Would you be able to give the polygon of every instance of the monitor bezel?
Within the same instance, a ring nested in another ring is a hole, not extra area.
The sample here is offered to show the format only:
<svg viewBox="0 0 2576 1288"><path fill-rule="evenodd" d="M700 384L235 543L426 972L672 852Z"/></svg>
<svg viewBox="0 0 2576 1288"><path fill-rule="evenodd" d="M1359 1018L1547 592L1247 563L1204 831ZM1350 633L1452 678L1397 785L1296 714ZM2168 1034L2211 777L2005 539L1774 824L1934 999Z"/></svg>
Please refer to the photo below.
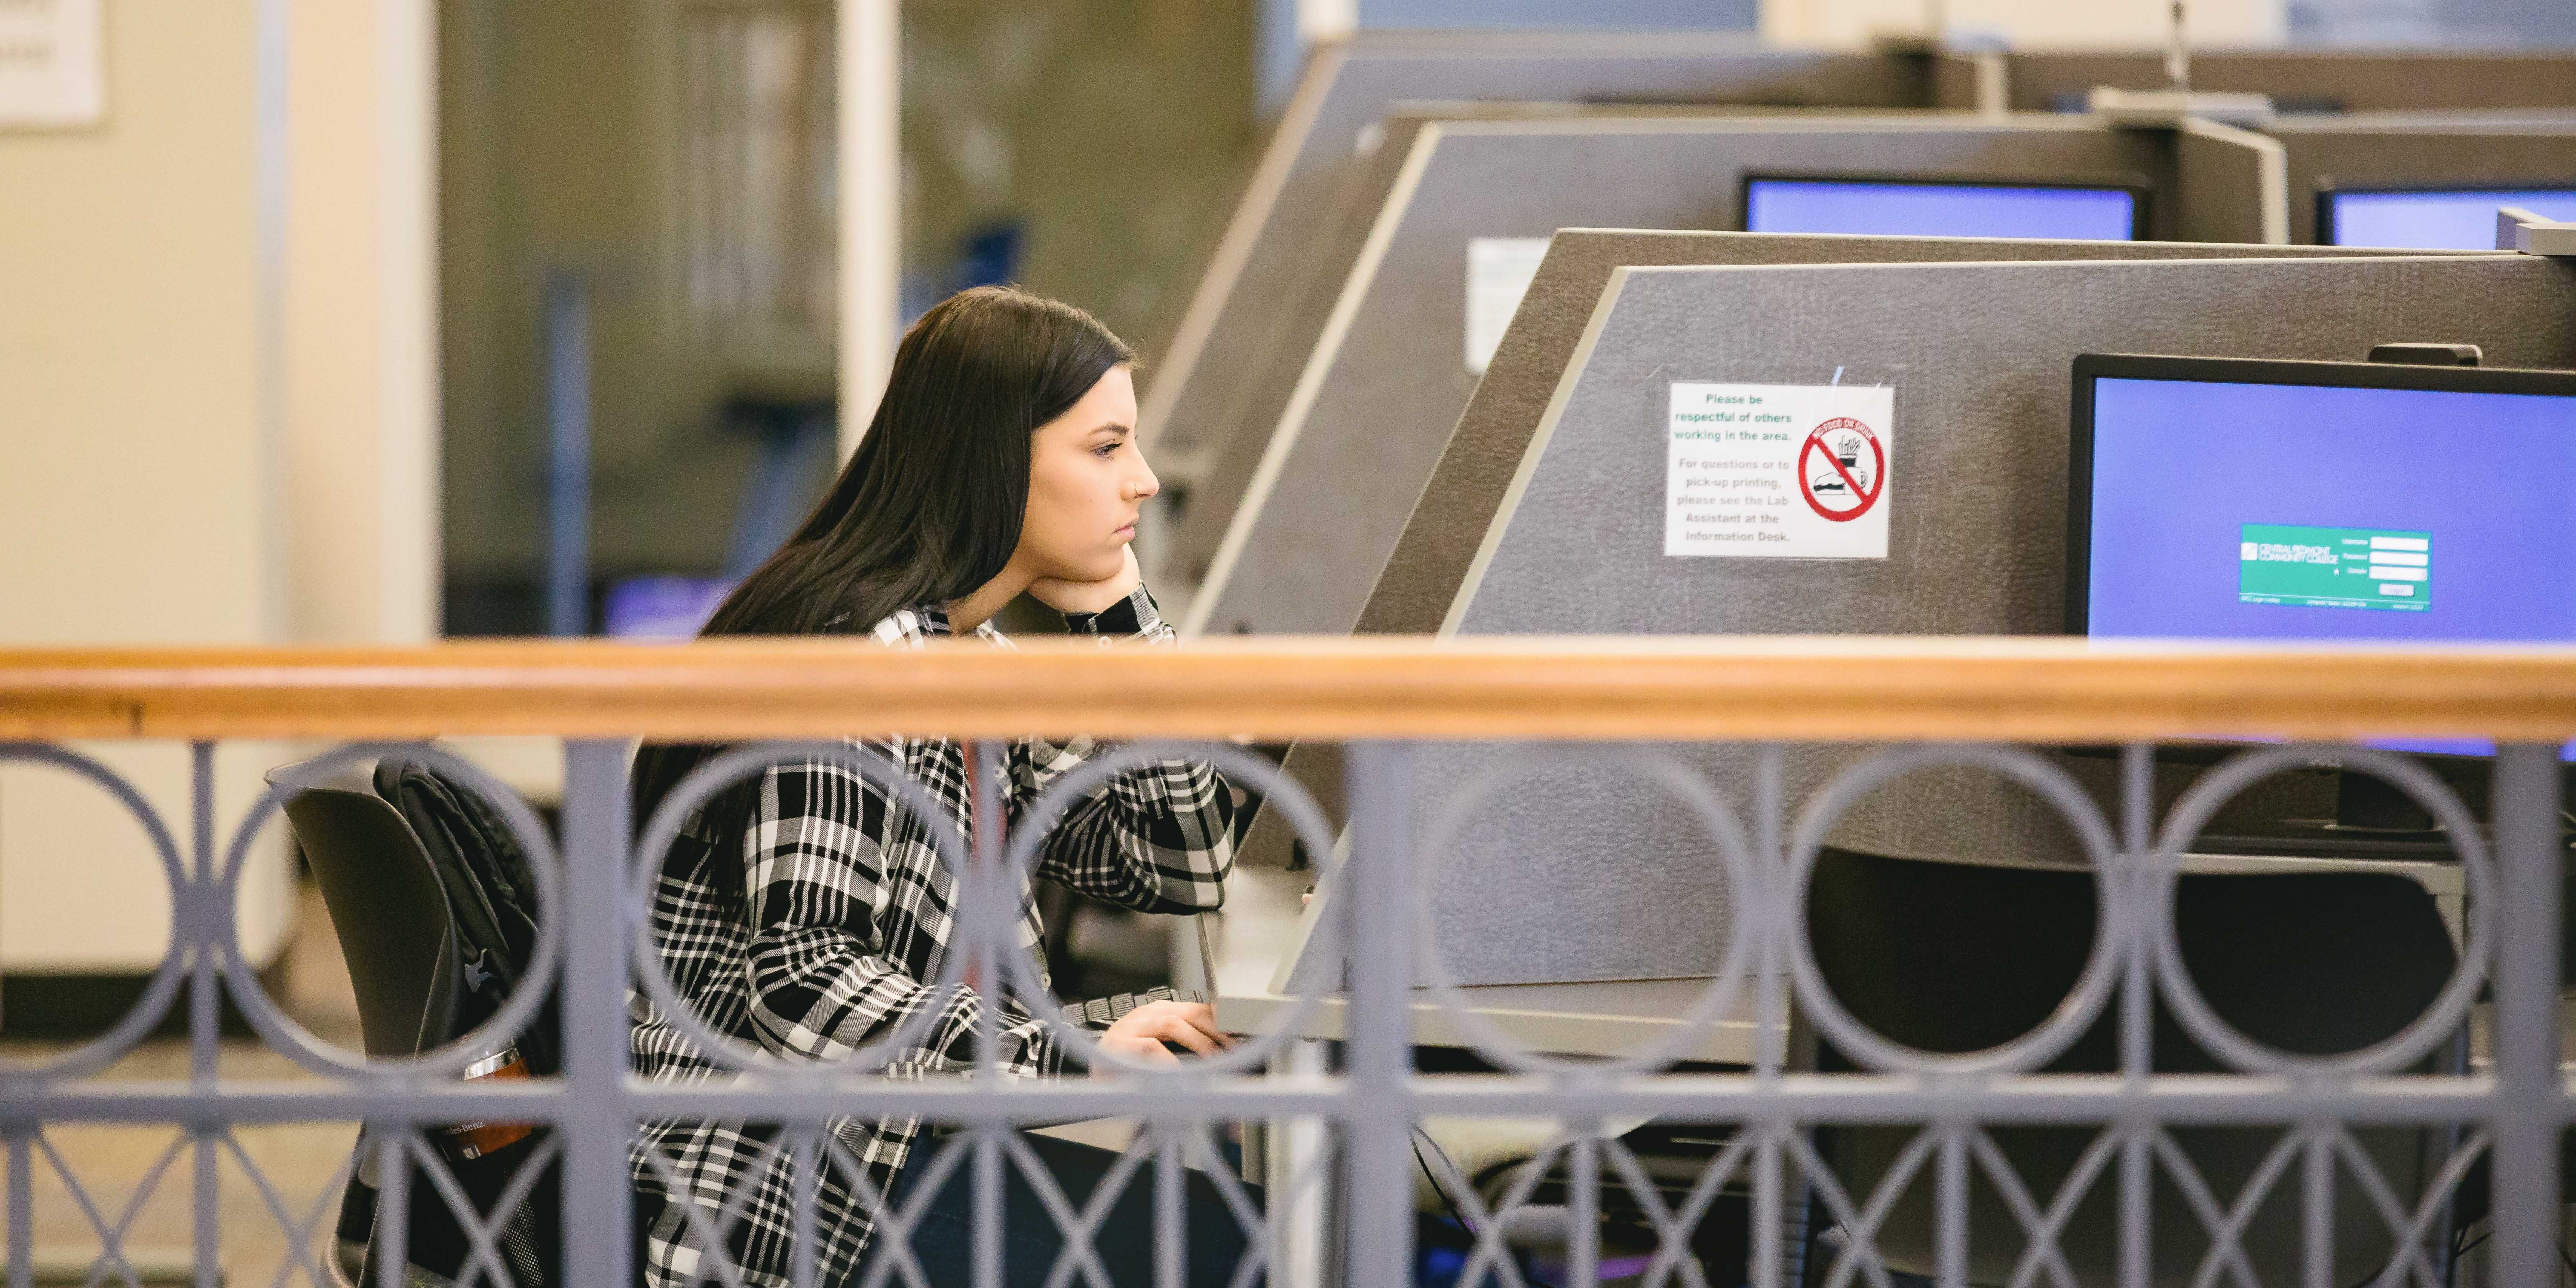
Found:
<svg viewBox="0 0 2576 1288"><path fill-rule="evenodd" d="M2513 368L2421 366L2377 363L2087 353L2072 361L2066 508L2064 635L2089 637L2089 596L2096 381L2107 378L2230 384L2267 384L2441 392L2524 394L2576 398L2576 371Z"/></svg>
<svg viewBox="0 0 2576 1288"><path fill-rule="evenodd" d="M2334 197L2341 194L2358 194L2362 195L2455 192L2506 192L2561 188L2576 193L2576 178L2561 180L2443 182L2439 181L2345 184L2326 178L2319 180L2314 197L2313 245L2328 247L2341 247L2334 239ZM2364 248L2369 249L2412 249L2408 248ZM2423 253L2443 253L2429 250Z"/></svg>
<svg viewBox="0 0 2576 1288"><path fill-rule="evenodd" d="M2131 242L2149 241L2154 204L2154 185L2146 176L2129 173L2035 176L1962 172L1933 174L1865 171L1745 170L1738 177L1737 230L1749 232L1752 185L1758 182L1857 183L1934 187L1965 187L2121 191L2132 197ZM1997 238L1993 240L2060 240L2081 241L2098 239L2031 239ZM1828 235L1832 234L1779 234L1784 235Z"/></svg>

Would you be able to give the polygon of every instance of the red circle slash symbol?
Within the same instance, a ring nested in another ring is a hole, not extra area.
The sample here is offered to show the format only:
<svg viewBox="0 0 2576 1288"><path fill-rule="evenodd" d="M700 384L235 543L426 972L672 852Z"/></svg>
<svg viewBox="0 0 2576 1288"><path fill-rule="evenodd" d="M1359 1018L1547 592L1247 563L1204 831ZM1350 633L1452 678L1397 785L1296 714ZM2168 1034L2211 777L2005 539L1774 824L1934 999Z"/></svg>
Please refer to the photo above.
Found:
<svg viewBox="0 0 2576 1288"><path fill-rule="evenodd" d="M1799 492L1814 512L1828 521L1847 522L1868 514L1884 491L1885 480L1885 452L1877 436L1859 420L1843 417L1826 421L1815 428L1798 453ZM1865 446L1870 461L1863 466L1860 453Z"/></svg>

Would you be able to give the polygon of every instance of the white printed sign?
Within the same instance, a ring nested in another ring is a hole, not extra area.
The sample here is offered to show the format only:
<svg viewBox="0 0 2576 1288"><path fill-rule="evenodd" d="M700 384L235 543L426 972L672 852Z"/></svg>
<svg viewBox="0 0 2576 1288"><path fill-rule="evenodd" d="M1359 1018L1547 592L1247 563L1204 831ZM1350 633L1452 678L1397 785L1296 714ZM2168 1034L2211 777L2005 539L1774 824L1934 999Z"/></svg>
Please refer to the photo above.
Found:
<svg viewBox="0 0 2576 1288"><path fill-rule="evenodd" d="M101 0L0 0L0 128L81 126L98 123L105 115Z"/></svg>
<svg viewBox="0 0 2576 1288"><path fill-rule="evenodd" d="M1465 326L1465 366L1470 373L1483 375L1549 247L1551 238L1482 237L1469 240L1467 259L1467 296Z"/></svg>
<svg viewBox="0 0 2576 1288"><path fill-rule="evenodd" d="M1665 554L1669 556L1887 558L1893 445L1892 387L1674 383L1670 389Z"/></svg>

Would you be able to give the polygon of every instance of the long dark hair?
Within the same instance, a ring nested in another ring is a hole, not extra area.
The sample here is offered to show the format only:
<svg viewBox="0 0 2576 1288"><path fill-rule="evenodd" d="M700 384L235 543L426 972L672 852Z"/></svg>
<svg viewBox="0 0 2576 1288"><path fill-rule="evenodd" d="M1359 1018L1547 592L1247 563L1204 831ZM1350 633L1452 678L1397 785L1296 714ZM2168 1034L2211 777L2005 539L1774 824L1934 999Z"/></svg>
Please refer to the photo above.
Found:
<svg viewBox="0 0 2576 1288"><path fill-rule="evenodd" d="M931 309L905 333L866 436L825 497L790 539L727 595L701 636L863 634L900 610L962 599L1002 572L1019 541L1028 496L1032 432L1072 408L1111 368L1136 362L1129 347L1082 309L1003 287L982 287L959 293ZM632 778L639 824L687 773L719 750L699 743L642 747Z"/></svg>

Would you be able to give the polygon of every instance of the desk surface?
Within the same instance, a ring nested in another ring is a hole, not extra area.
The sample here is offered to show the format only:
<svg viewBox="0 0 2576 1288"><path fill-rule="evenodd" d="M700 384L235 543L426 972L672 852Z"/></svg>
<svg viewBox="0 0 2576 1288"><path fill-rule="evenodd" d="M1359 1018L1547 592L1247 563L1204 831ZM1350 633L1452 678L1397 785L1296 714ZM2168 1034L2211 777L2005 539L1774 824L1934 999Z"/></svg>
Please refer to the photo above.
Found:
<svg viewBox="0 0 2576 1288"><path fill-rule="evenodd" d="M1560 1055L1616 1056L1669 1037L1711 981L1691 979L1474 986L1460 989L1471 1010L1527 1050ZM1213 989L1220 1026L1237 1033L1268 1033L1288 1023L1299 1000L1273 990L1273 977L1284 954L1295 951L1301 899L1311 873L1244 868L1229 881L1228 904L1216 934ZM2462 875L2455 864L2439 864L2189 854L2182 858L2184 871L2211 873L2278 873L2355 869L2403 875L2422 883L2437 897L2456 937ZM1677 1059L1749 1065L1753 1058L1753 989L1745 988L1727 1012L1674 1055ZM1412 1029L1417 1045L1471 1047L1469 1036L1446 1009L1425 994L1417 994ZM1299 1027L1298 1037L1339 1040L1345 1032L1346 1002L1327 995Z"/></svg>
<svg viewBox="0 0 2576 1288"><path fill-rule="evenodd" d="M1564 1055L1615 1056L1669 1036L1710 982L1705 979L1655 980L1476 986L1461 989L1474 1012L1529 1050ZM1242 868L1229 881L1227 906L1217 929L1213 987L1219 1024L1236 1033L1268 1033L1287 1023L1299 1000L1271 988L1282 955L1295 950L1301 899L1311 873ZM1746 1065L1752 1060L1752 1001L1749 988L1730 1014L1714 1024L1676 1058ZM1426 994L1414 1007L1414 1041L1421 1045L1465 1047L1469 1036ZM1345 1033L1346 1001L1328 995L1299 1028L1298 1037L1338 1040Z"/></svg>
<svg viewBox="0 0 2576 1288"><path fill-rule="evenodd" d="M1705 979L1479 986L1460 989L1470 1010L1526 1050L1558 1055L1615 1056L1667 1039L1683 1026L1681 1019L1712 981ZM1742 1065L1753 1061L1752 996L1749 987L1733 1007L1675 1054L1678 1059ZM1216 1006L1219 1025L1235 1033L1267 1033L1288 1023L1299 1003L1296 998L1267 993L1220 994ZM1426 1046L1471 1047L1470 1035L1448 1009L1419 992L1413 1009L1413 1042ZM1299 1037L1336 1040L1344 1035L1347 1002L1340 996L1323 997L1296 1032Z"/></svg>

